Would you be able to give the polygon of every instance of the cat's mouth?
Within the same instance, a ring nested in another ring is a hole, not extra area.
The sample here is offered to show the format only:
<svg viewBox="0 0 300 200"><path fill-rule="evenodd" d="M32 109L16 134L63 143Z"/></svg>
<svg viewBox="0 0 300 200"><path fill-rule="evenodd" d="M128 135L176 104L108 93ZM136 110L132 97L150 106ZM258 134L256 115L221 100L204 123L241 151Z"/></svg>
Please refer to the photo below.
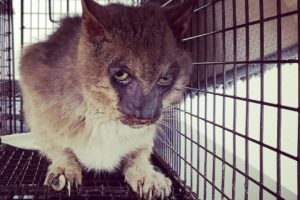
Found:
<svg viewBox="0 0 300 200"><path fill-rule="evenodd" d="M155 118L147 119L139 118L128 116L124 116L122 117L121 117L120 121L125 125L127 125L131 127L132 128L142 128L142 127L151 125L155 123L158 119L159 118Z"/></svg>

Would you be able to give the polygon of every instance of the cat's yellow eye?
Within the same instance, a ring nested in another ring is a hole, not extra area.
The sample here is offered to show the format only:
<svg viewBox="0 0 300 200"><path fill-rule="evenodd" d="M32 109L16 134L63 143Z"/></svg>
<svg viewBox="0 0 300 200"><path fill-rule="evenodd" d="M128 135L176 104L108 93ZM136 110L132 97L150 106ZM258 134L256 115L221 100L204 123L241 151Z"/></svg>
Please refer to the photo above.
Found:
<svg viewBox="0 0 300 200"><path fill-rule="evenodd" d="M164 86L168 86L168 85L172 84L173 80L173 76L171 75L167 75L162 77L158 80L158 85Z"/></svg>
<svg viewBox="0 0 300 200"><path fill-rule="evenodd" d="M114 76L116 80L121 81L125 81L129 76L129 74L125 71L120 71L116 73L115 72Z"/></svg>

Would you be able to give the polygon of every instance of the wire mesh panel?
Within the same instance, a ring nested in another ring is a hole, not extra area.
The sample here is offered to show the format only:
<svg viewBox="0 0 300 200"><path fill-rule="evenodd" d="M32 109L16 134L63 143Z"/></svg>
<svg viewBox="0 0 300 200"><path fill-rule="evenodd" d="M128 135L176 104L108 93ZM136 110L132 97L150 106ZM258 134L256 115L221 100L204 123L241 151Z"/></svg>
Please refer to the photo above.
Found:
<svg viewBox="0 0 300 200"><path fill-rule="evenodd" d="M42 40L47 38L59 25L59 21L64 17L68 16L81 15L81 0L37 0L39 1L31 0L21 0L21 29L21 43L22 47ZM116 0L94 0L102 5L110 3L117 2ZM139 4L139 1L133 0L129 0L120 2L131 5L135 5Z"/></svg>
<svg viewBox="0 0 300 200"><path fill-rule="evenodd" d="M93 200L96 199L139 199L137 194L131 190L129 186L124 181L124 177L120 172L110 173L95 173L95 171L89 171L91 172L84 171L83 178L83 185L77 190L74 188L69 198L67 191L56 192L43 185L49 163L45 158L40 156L38 152L34 151L26 151L2 145L0 148L0 199L87 199ZM185 199L189 199L188 193L186 193L180 183L173 174L170 174L170 170L155 158L153 158L153 163L157 165L161 169L166 170L163 172L170 176L173 182L173 188L171 199L177 200Z"/></svg>
<svg viewBox="0 0 300 200"><path fill-rule="evenodd" d="M6 133L10 133L15 132L16 128L15 117L16 117L15 102L15 96L14 89L15 85L14 78L13 48L13 34L12 11L12 6L11 1L1 0L0 3L0 83L1 87L0 94L0 131L0 135Z"/></svg>
<svg viewBox="0 0 300 200"><path fill-rule="evenodd" d="M157 140L156 150L172 167L192 190L196 193L199 199L299 199L299 172L300 168L299 149L299 45L299 0L279 0L275 1L257 0L200 0L198 6L194 11L191 28L183 40L184 45L192 52L194 63L193 79L188 87L183 100L169 109L166 119L160 130L170 141ZM175 1L169 0L161 4L165 6L172 5Z"/></svg>
<svg viewBox="0 0 300 200"><path fill-rule="evenodd" d="M300 4L299 0L199 0L191 22L191 28L183 40L183 44L191 52L194 61L193 76L190 84L186 89L184 99L165 110L165 118L158 130L159 134L154 149L163 159L157 158L161 163L167 162L187 187L179 187L183 190L190 190L200 199L299 199L300 189L300 167L299 106L300 102L299 81L300 77L299 66L299 21ZM57 28L59 19L64 16L80 13L80 0L21 0L13 5L20 10L20 32L15 29L15 35L20 37L20 45L17 49L46 38ZM1 74L1 132L27 131L23 126L23 119L16 114L20 109L14 99L16 91L13 79L12 22L11 1L0 0L0 44L1 56L0 60ZM12 151L1 151L0 179L3 191L9 186L9 194L15 191L28 191L24 185L24 180L33 180L31 184L35 187L29 195L49 195L35 174L42 173L34 170L44 170L47 162L38 157L35 152ZM179 0L155 1L165 7L181 2ZM122 195L131 195L126 185L122 185ZM54 194L54 198L65 198L64 194ZM129 5L140 3L128 1ZM179 200L187 196L177 196ZM22 192L20 198L25 198ZM93 183L98 184L94 178Z"/></svg>

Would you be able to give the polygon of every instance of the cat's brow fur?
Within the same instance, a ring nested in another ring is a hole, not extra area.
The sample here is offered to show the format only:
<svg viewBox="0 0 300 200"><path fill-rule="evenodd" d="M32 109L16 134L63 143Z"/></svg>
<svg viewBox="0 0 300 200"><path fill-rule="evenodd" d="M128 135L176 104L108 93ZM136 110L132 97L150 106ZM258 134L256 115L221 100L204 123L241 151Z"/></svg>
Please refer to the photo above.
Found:
<svg viewBox="0 0 300 200"><path fill-rule="evenodd" d="M54 164L57 160L61 163L70 163L67 159L74 159L67 156L64 149L71 149L85 167L98 170L114 170L126 156L137 153L143 149L145 159L139 158L140 162L146 165L152 148L155 129L154 125L149 126L138 129L133 129L119 122L120 112L118 108L118 94L112 86L108 73L109 66L114 64L127 66L131 73L142 83L145 93L149 92L159 77L166 72L172 64L176 63L179 67L179 75L172 89L164 95L163 102L164 108L181 97L184 87L188 83L191 70L191 60L189 54L184 51L167 20L163 8L155 5L149 5L138 7L131 7L118 4L113 4L105 7L91 7L94 17L98 19L102 29L97 33L95 27L89 28L91 21L85 21L80 17L65 18L61 22L60 28L45 41L34 44L25 48L22 53L20 73L22 90L24 98L24 108L26 120L31 129L38 139L42 147L42 151ZM124 174L135 161L131 161L124 165ZM88 0L86 2L94 3Z"/></svg>

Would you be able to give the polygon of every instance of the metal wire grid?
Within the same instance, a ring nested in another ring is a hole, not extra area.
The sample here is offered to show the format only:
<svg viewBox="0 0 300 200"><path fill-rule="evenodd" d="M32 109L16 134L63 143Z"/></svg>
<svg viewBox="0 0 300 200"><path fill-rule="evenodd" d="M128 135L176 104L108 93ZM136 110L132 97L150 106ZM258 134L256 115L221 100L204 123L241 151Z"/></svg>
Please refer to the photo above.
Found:
<svg viewBox="0 0 300 200"><path fill-rule="evenodd" d="M123 177L119 172L106 174L106 173L97 174L93 171L88 172L84 171L83 178L83 185L77 192L74 187L70 198L67 194L67 191L60 192L56 192L43 185L49 163L45 158L40 156L38 152L34 151L26 151L2 145L0 148L0 199L86 199L138 199L137 194L133 192L125 182ZM188 199L187 193L183 189L178 180L173 180L174 188L171 199L175 200ZM167 169L168 173L172 172L166 168L168 166L163 166L161 162L158 163L157 159L153 158L153 162L158 165L161 169ZM172 179L177 177L170 173Z"/></svg>
<svg viewBox="0 0 300 200"><path fill-rule="evenodd" d="M241 1L232 0L228 1L199 1L199 6L195 11L191 31L184 40L187 48L191 49L195 61L194 65L195 75L191 84L187 89L186 98L179 104L169 109L169 116L176 116L177 120L168 119L163 129L169 139L163 138L156 143L156 150L179 174L200 198L207 199L220 197L238 199L237 191L242 188L242 198L246 199L252 195L249 191L253 185L258 187L258 198L262 199L266 197L279 199L284 198L281 186L281 180L284 170L282 160L295 161L297 167L297 173L292 172L295 177L299 170L299 150L295 155L281 149L282 135L281 126L282 110L289 110L296 114L299 122L299 103L296 107L284 105L281 101L282 91L281 73L283 65L289 63L299 64L299 44L294 46L296 57L284 57L282 28L284 19L293 17L297 20L295 32L299 33L299 0L296 8L284 13L281 8L282 1L276 0L276 14L268 16L264 9L268 6L267 1L259 0L257 6L259 10L258 20L250 20L250 3L246 0L243 8L244 14L242 24L237 6ZM45 22L40 20L45 27L33 27L32 24L24 26L24 23L32 23L33 11L24 12L24 1L23 1L22 16L28 15L28 19L22 18L22 37L29 34L29 42L22 38L22 44L30 43L37 33L37 40L42 35L47 35L47 30L55 29L55 24L49 23L46 17ZM278 70L277 102L268 102L266 96L264 76L265 70L275 64ZM271 134L276 135L277 144L273 146L264 142L264 126L266 122L264 115L267 106L277 110L276 121L277 131ZM275 189L267 185L264 174L266 170L265 153L268 150L276 154L276 162L273 163L276 169L276 185ZM251 137L251 125L249 128L249 111L253 103L259 105L260 137L256 138ZM259 178L252 176L249 166L249 146L254 144L259 145ZM270 56L270 52L266 48L267 42L266 34L269 22L276 22L275 41L267 41L276 46L276 53ZM249 80L255 73L260 75L260 99L251 98L249 92ZM259 57L252 57L252 47L250 31L253 26L259 27L259 42L258 47ZM244 120L245 128L243 132L237 130L239 125L236 121L239 115L237 107L239 102L244 102L246 106L246 115ZM226 126L225 115L230 111L225 109L226 102L233 101L233 123L231 128ZM243 168L238 167L237 146L242 139L244 145L245 163ZM244 78L246 85L246 95L238 95L237 82L240 78ZM231 136L233 153L231 159L227 157L225 143ZM227 94L225 88L221 93L216 90L221 85L225 87L231 84L234 89L233 94ZM219 136L217 129L221 129L222 136L221 154L218 155L217 137ZM209 119L209 97L212 97L213 116L212 120ZM223 105L221 110L217 109L216 101L218 97L222 97ZM216 122L216 115L219 111L224 116L221 123ZM213 137L211 145L209 141L208 130L213 127ZM245 48L239 49L239 34L245 38L242 44ZM231 34L232 48L227 49L227 38ZM221 171L221 184L218 185L216 177ZM205 129L203 139L199 130L202 125ZM39 15L50 15L46 6L45 13L34 13ZM197 103L188 103L192 98L197 98ZM200 103L201 95L205 96L205 103ZM169 0L162 5L168 5L176 2ZM298 197L299 191L298 177L296 194ZM231 10L227 11L228 2L231 2ZM231 14L231 25L227 24L228 18ZM297 142L297 148L299 148L299 138L295 138ZM299 97L299 86L295 91ZM59 17L66 12L58 12ZM232 176L228 178L227 175L230 171ZM201 116L201 107L205 114ZM228 59L229 51L232 57ZM260 69L253 72L253 68ZM219 47L218 40L222 41ZM196 130L191 128L196 125ZM221 163L221 169L217 168ZM227 179L231 179L229 185ZM239 56L244 53L244 57Z"/></svg>
<svg viewBox="0 0 300 200"><path fill-rule="evenodd" d="M32 0L21 0L21 24L22 32L21 37L22 37L21 41L22 45L28 45L46 38L48 36L58 27L60 19L66 16L70 16L77 15L81 13L81 1L75 0L40 0L36 1ZM110 3L117 2L117 0L94 0L102 5ZM125 1L125 3L135 5L139 4L139 1L132 0L130 1Z"/></svg>
<svg viewBox="0 0 300 200"><path fill-rule="evenodd" d="M162 129L169 141L158 140L156 144L156 150L161 156L179 175L196 195L201 199L298 199L300 192L300 173L299 100L299 85L300 81L299 68L299 23L300 1L288 1L294 5L286 9L283 0L272 1L202 0L194 11L190 31L183 40L184 44L192 53L194 61L194 75L190 85L186 88L185 99L169 109L165 122ZM287 81L282 77L285 69L295 67L297 83L290 88L296 103L292 105L282 101L287 91L282 90ZM275 101L271 101L267 94L269 89L266 74L268 69L276 69L274 92L278 94ZM295 133L291 134L287 128L286 113L289 113L290 119L296 121ZM284 185L287 181L285 176L293 177L293 194L288 193ZM254 130L253 122L250 115L254 107L258 107L257 114L258 130ZM255 86L250 84L253 77L259 78L259 86L253 90L258 90L258 97L253 97L251 92ZM271 108L275 112L271 115L275 129L271 131L266 129L270 126L266 116ZM289 151L282 143L294 143L295 148L293 152ZM237 88L240 80L244 80L245 88L242 92ZM271 169L275 169L274 180L270 181L270 177L266 176ZM253 168L253 157L257 157L257 173ZM177 1L170 0L162 3L163 7L172 4ZM273 144L267 141L268 134L275 138ZM239 106L242 102L245 110L243 117ZM230 112L232 119L229 125L226 118ZM240 163L239 154L244 154L244 160ZM268 157L271 153L275 158L270 161ZM228 103L232 104L232 110L228 110ZM291 24L293 18L293 29L287 28ZM257 137L252 133L258 131ZM228 154L228 148L233 152ZM234 88L228 92L229 87ZM287 33L293 30L295 33ZM244 129L239 128L243 124Z"/></svg>
<svg viewBox="0 0 300 200"><path fill-rule="evenodd" d="M14 89L15 85L14 78L14 72L13 49L13 29L12 12L12 8L11 1L1 0L0 3L0 70L0 83L1 87L0 94L0 117L1 115L0 124L0 134L7 133L13 133L16 129L16 124L14 119L16 112L14 104L15 104L15 96Z"/></svg>

